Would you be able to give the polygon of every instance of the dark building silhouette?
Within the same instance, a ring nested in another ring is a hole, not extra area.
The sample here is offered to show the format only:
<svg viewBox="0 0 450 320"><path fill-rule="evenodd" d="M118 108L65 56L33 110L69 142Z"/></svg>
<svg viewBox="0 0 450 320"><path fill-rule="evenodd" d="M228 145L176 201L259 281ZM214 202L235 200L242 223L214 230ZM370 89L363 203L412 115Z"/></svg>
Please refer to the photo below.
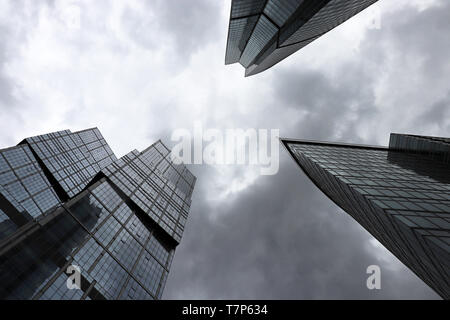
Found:
<svg viewBox="0 0 450 320"><path fill-rule="evenodd" d="M176 165L171 161L170 152L160 140L142 152L133 151L118 160L98 130L94 128L73 133L68 130L24 139L17 147L0 150L0 299L160 299L162 294L175 250L181 239L191 203L191 197L196 179L184 165ZM72 265L80 268L80 289L68 289L73 275Z"/></svg>
<svg viewBox="0 0 450 320"><path fill-rule="evenodd" d="M450 139L400 134L391 134L389 147L380 147L299 140L281 139L283 144L296 162L304 172L322 192L349 214L401 261L443 298L450 299L449 274L450 262Z"/></svg>
<svg viewBox="0 0 450 320"><path fill-rule="evenodd" d="M238 62L246 69L245 75L250 76L261 72L271 67L339 25L377 1L378 0L232 0L226 52L225 64L230 64Z"/></svg>

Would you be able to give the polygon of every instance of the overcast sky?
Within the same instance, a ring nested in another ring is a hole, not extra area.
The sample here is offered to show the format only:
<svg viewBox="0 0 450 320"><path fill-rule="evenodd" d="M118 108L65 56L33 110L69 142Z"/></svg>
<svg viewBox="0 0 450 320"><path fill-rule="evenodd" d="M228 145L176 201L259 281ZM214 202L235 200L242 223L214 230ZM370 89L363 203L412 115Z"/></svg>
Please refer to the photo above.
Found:
<svg viewBox="0 0 450 320"><path fill-rule="evenodd" d="M244 79L244 70L239 64L224 66L224 60L230 4L228 0L69 1L43 0L0 0L0 148L15 145L25 137L64 129L79 130L97 125L118 157L135 148L141 150L160 138L169 146L175 145L170 140L173 130L181 128L192 130L194 121L201 121L205 128L256 128L279 129L282 137L387 145L390 131L450 137L450 36L450 2L446 0L381 0L373 6L262 74ZM335 205L308 180L284 150L280 147L280 170L276 176L259 176L259 168L240 166L189 166L198 178L190 214L183 239L176 252L164 295L168 299L255 299L425 298L436 299L437 295L384 248L349 216ZM366 268L374 264L381 266L381 290L368 290Z"/></svg>

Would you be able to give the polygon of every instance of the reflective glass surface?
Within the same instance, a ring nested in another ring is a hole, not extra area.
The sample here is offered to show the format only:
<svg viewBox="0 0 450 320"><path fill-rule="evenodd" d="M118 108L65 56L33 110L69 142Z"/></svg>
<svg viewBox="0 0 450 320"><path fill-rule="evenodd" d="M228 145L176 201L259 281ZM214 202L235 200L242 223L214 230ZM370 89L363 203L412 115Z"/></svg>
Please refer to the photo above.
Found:
<svg viewBox="0 0 450 320"><path fill-rule="evenodd" d="M0 184L2 193L16 209L19 212L25 217L30 218L36 218L48 211L59 205L60 201L53 189L51 185L28 146L21 145L16 147L0 150Z"/></svg>
<svg viewBox="0 0 450 320"><path fill-rule="evenodd" d="M265 1L245 0L232 0L231 11L225 59L226 64L240 62L246 69L246 76L253 75L269 68L337 26L377 1L378 0L269 0Z"/></svg>
<svg viewBox="0 0 450 320"><path fill-rule="evenodd" d="M4 288L0 291L0 298L6 299L156 299L161 297L170 265L169 258L175 250L158 238L153 229L146 227L104 179L76 198L68 202L67 207L56 210L49 221L35 226L36 230L23 241L17 243L0 256L1 280ZM82 280L81 289L68 289L67 284L69 277L66 271L69 265L80 267Z"/></svg>
<svg viewBox="0 0 450 320"><path fill-rule="evenodd" d="M157 299L161 298L176 247L181 239L191 202L191 197L196 179L185 166L172 163L169 150L159 141L142 152L133 151L120 159L116 158L98 130L94 128L73 133L68 130L28 138L16 147L0 150L0 284L0 299ZM80 269L80 287L74 289L67 285L73 282L73 265Z"/></svg>
<svg viewBox="0 0 450 320"><path fill-rule="evenodd" d="M450 294L449 280L450 260L450 168L447 163L435 160L433 157L414 152L405 152L384 148L356 147L335 144L299 142L285 142L297 162L314 183L336 203L347 212L431 287L443 297L449 298Z"/></svg>
<svg viewBox="0 0 450 320"><path fill-rule="evenodd" d="M68 130L38 136L25 139L26 142L37 156L42 162L46 168L62 188L69 198L73 197L83 189L99 171L117 159L109 146L97 128L94 128L72 133Z"/></svg>
<svg viewBox="0 0 450 320"><path fill-rule="evenodd" d="M178 243L180 242L188 214L191 202L191 197L196 179L188 169L183 165L176 165L171 161L170 150L165 147L160 141L153 145L142 152L135 151L131 152L102 170L108 178L147 215Z"/></svg>
<svg viewBox="0 0 450 320"><path fill-rule="evenodd" d="M16 230L17 228L16 224L9 218L9 216L0 209L0 241L5 238Z"/></svg>

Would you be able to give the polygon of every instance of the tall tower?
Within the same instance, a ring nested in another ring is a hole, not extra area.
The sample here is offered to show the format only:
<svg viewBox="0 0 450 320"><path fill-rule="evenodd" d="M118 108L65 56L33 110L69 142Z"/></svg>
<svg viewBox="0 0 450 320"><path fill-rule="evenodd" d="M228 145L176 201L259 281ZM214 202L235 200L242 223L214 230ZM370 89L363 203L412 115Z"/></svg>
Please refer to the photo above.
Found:
<svg viewBox="0 0 450 320"><path fill-rule="evenodd" d="M191 203L191 197L196 179L184 165L176 165L171 161L170 152L160 140L142 152L133 151L118 160L98 130L94 128L73 133L67 130L25 139L16 147L0 150L0 284L0 299L159 299L162 294L175 250L181 239Z"/></svg>
<svg viewBox="0 0 450 320"><path fill-rule="evenodd" d="M450 299L450 157L450 139L400 134L391 134L389 147L380 147L299 140L282 139L283 144L295 161L316 186L367 230L384 246L443 298Z"/></svg>
<svg viewBox="0 0 450 320"><path fill-rule="evenodd" d="M246 69L245 76L251 76L266 70L339 25L377 1L378 0L232 0L225 64L230 64L238 62Z"/></svg>

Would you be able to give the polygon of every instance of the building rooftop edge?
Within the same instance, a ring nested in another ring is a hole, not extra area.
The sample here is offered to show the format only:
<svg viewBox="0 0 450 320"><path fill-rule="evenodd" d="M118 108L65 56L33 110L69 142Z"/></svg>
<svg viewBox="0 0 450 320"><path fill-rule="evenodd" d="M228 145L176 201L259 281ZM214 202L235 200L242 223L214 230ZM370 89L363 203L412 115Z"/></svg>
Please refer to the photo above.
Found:
<svg viewBox="0 0 450 320"><path fill-rule="evenodd" d="M287 143L305 144L314 145L325 145L337 147L346 147L364 149L385 150L389 150L389 147L385 146L371 145L360 144L356 144L340 142L320 141L316 140L298 139L287 138L279 137L280 141L286 146Z"/></svg>

